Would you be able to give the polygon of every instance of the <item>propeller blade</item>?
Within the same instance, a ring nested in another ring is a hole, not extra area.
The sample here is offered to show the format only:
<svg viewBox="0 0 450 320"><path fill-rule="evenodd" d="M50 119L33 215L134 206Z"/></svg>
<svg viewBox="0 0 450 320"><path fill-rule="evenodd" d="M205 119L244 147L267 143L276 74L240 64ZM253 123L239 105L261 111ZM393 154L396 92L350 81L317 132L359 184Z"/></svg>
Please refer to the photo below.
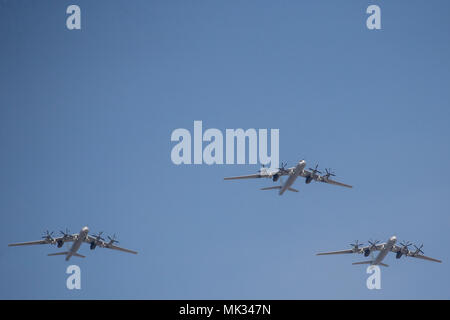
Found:
<svg viewBox="0 0 450 320"><path fill-rule="evenodd" d="M421 250L423 246L423 243L419 248L415 245L413 246L417 249L416 250L415 254L422 253L423 254L425 253Z"/></svg>
<svg viewBox="0 0 450 320"><path fill-rule="evenodd" d="M42 238L47 239L52 239L52 237L54 233L53 231L51 232L50 232L47 230L46 230L43 235Z"/></svg>
<svg viewBox="0 0 450 320"><path fill-rule="evenodd" d="M99 232L99 233L95 235L94 233L93 238L94 236L97 240L101 240L104 241L104 240L101 236L103 233L103 231Z"/></svg>
<svg viewBox="0 0 450 320"><path fill-rule="evenodd" d="M376 245L381 241L379 240L374 240L376 241L372 240L369 240L368 242L371 246L370 248L376 247Z"/></svg>
<svg viewBox="0 0 450 320"><path fill-rule="evenodd" d="M362 247L364 244L359 242L359 240L355 240L354 243L351 243L350 246L354 247L355 250L359 249L361 245Z"/></svg>
<svg viewBox="0 0 450 320"><path fill-rule="evenodd" d="M409 241L404 241L406 242L400 242L400 246L401 245L406 248L412 245L411 244Z"/></svg>
<svg viewBox="0 0 450 320"><path fill-rule="evenodd" d="M318 173L322 174L322 172L318 170L317 171L318 165L317 163L314 169L313 168L309 168L313 173L314 174Z"/></svg>
<svg viewBox="0 0 450 320"><path fill-rule="evenodd" d="M331 168L329 168L327 169L326 167L325 172L326 170L326 175L324 175L328 177L331 176L335 176L335 174L333 173Z"/></svg>
<svg viewBox="0 0 450 320"><path fill-rule="evenodd" d="M118 243L120 242L116 240L116 236L114 233L112 237L108 236L107 237L112 245L114 243Z"/></svg>

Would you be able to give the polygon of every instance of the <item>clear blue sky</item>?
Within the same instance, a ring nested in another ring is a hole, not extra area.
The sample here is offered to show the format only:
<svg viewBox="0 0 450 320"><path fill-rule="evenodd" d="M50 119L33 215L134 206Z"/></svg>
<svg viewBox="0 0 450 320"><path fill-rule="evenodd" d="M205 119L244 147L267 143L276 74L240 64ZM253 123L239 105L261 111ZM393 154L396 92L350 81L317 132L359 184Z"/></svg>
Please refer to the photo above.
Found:
<svg viewBox="0 0 450 320"><path fill-rule="evenodd" d="M24 1L0 0L0 213L0 298L250 299L355 298L450 298L449 250L450 202L450 104L449 1L308 1ZM260 187L273 185L271 181L222 181L225 176L256 172L258 165L202 166L175 166L170 159L170 133L177 128L192 129L194 120L202 120L205 128L280 128L280 159L292 165L300 159L335 169L339 179L355 186L352 190L321 184L296 182L299 194L258 191ZM117 233L122 246L140 251L137 256L101 249L91 252L85 244L79 252L88 258L70 260L82 267L82 291L70 291L65 288L67 262L61 257L45 256L60 249L51 246L8 248L7 243L37 239L45 229L58 230L67 227L75 233L86 224L94 232ZM369 238L384 240L395 234L400 239L424 244L425 254L444 260L443 265L409 258L396 261L392 253L385 260L391 267L382 270L382 291L367 290L365 267L350 265L362 256L316 257L318 251L344 249L356 238L366 243ZM82 31L67 31L65 24L67 6L76 3L82 9ZM382 31L369 31L365 25L367 6L378 3L382 11Z"/></svg>

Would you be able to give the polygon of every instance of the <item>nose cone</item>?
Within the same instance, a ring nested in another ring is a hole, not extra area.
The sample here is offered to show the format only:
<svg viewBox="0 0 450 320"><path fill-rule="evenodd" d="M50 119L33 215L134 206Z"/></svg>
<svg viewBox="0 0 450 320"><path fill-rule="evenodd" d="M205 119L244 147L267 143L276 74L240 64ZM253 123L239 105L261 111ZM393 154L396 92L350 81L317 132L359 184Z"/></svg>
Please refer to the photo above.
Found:
<svg viewBox="0 0 450 320"><path fill-rule="evenodd" d="M86 226L84 227L83 227L82 231L84 232L88 232L89 230L90 229Z"/></svg>
<svg viewBox="0 0 450 320"><path fill-rule="evenodd" d="M306 164L306 161L303 159L299 161L299 164Z"/></svg>
<svg viewBox="0 0 450 320"><path fill-rule="evenodd" d="M397 239L396 236L393 236L389 239L393 242L396 242Z"/></svg>

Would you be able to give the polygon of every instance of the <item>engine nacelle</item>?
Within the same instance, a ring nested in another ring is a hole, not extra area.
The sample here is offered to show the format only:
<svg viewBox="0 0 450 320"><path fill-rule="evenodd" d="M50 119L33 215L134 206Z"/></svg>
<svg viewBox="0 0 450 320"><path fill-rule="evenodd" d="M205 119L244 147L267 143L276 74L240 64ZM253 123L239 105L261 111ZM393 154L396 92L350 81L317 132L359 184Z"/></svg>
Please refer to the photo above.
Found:
<svg viewBox="0 0 450 320"><path fill-rule="evenodd" d="M94 241L90 243L90 250L94 250L95 249L97 244L94 242Z"/></svg>
<svg viewBox="0 0 450 320"><path fill-rule="evenodd" d="M403 255L402 251L398 251L396 254L396 259L402 258L400 257Z"/></svg>
<svg viewBox="0 0 450 320"><path fill-rule="evenodd" d="M63 246L64 242L63 240L58 240L57 243L57 247L60 248Z"/></svg>
<svg viewBox="0 0 450 320"><path fill-rule="evenodd" d="M273 182L275 182L279 179L279 175L277 174L276 173L273 177Z"/></svg>
<svg viewBox="0 0 450 320"><path fill-rule="evenodd" d="M370 255L370 250L368 249L367 248L364 252L364 256L367 257Z"/></svg>
<svg viewBox="0 0 450 320"><path fill-rule="evenodd" d="M310 176L309 176L305 179L305 183L307 184L312 183L310 182L314 179Z"/></svg>

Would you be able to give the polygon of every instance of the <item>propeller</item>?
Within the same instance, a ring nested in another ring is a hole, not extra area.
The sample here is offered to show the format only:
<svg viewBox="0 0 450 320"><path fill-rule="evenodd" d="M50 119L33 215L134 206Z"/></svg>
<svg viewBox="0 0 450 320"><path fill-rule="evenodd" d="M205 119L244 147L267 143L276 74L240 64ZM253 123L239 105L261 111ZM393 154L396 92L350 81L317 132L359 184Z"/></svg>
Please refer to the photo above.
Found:
<svg viewBox="0 0 450 320"><path fill-rule="evenodd" d="M317 163L314 169L310 168L309 168L312 172L313 175L316 175L316 173L322 174L321 171L318 170L317 167L318 169L318 165Z"/></svg>
<svg viewBox="0 0 450 320"><path fill-rule="evenodd" d="M54 232L49 232L47 229L46 232L43 234L42 238L45 239L49 240L53 240L53 236Z"/></svg>
<svg viewBox="0 0 450 320"><path fill-rule="evenodd" d="M400 244L403 248L407 249L408 247L412 245L412 243L408 241L404 241L406 242L400 242Z"/></svg>
<svg viewBox="0 0 450 320"><path fill-rule="evenodd" d="M413 255L416 255L420 253L423 254L425 253L421 250L423 246L423 244L419 247L418 248L415 244L414 246L416 249L416 250Z"/></svg>
<svg viewBox="0 0 450 320"><path fill-rule="evenodd" d="M107 237L109 240L109 244L119 243L120 242L116 240L116 236L114 233L112 237L108 236Z"/></svg>
<svg viewBox="0 0 450 320"><path fill-rule="evenodd" d="M363 246L364 245L363 243L359 243L359 242L357 239L355 242L350 244L350 246L353 246L355 250L358 250L359 248L359 246Z"/></svg>
<svg viewBox="0 0 450 320"><path fill-rule="evenodd" d="M97 241L101 240L104 241L105 239L100 236L104 233L103 232L99 232L97 235L93 234L93 237L96 238L96 242Z"/></svg>
<svg viewBox="0 0 450 320"><path fill-rule="evenodd" d="M370 240L368 242L371 246L370 245L370 250L375 249L376 249L376 245L381 241L379 240L374 240L376 241Z"/></svg>
<svg viewBox="0 0 450 320"><path fill-rule="evenodd" d="M287 170L285 168L287 165L286 161L284 164L282 161L281 166L282 167L278 168L280 171L280 172L284 172Z"/></svg>
<svg viewBox="0 0 450 320"><path fill-rule="evenodd" d="M327 169L325 169L326 173L324 176L324 177L329 178L331 176L335 176L335 174L333 173L331 168Z"/></svg>
<svg viewBox="0 0 450 320"><path fill-rule="evenodd" d="M68 228L66 228L65 231L60 231L60 234L64 237L62 238L66 238L70 236L70 232Z"/></svg>
<svg viewBox="0 0 450 320"><path fill-rule="evenodd" d="M409 251L408 247L412 245L412 243L408 241L404 241L406 242L400 242L401 248L401 253L404 254L408 254L409 252Z"/></svg>

